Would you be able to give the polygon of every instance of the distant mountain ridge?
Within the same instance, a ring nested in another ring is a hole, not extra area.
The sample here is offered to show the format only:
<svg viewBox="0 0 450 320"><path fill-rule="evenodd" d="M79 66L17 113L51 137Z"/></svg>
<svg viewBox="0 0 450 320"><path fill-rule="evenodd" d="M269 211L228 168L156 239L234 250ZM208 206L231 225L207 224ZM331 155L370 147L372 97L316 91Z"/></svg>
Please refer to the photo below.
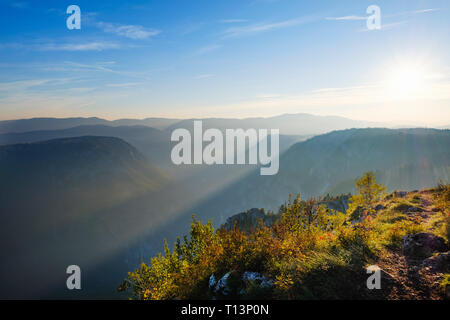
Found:
<svg viewBox="0 0 450 320"><path fill-rule="evenodd" d="M120 138L126 141L138 149L153 162L159 165L170 160L170 137L168 133L151 127L139 125L125 126L115 126L100 124L96 125L83 125L64 129L31 131L0 134L0 145L5 145L23 143L30 143L48 140L66 138L72 138L82 136L104 136Z"/></svg>
<svg viewBox="0 0 450 320"><path fill-rule="evenodd" d="M264 118L246 118L242 119L222 118L188 119L180 121L168 127L168 131L178 128L191 128L194 120L201 120L203 124L203 129L216 128L221 130L242 128L243 129L280 129L280 134L287 135L312 135L321 134L332 131L353 128L378 127L383 127L384 125L380 123L365 121L354 120L337 116L321 116L302 113L296 114L286 114Z"/></svg>
<svg viewBox="0 0 450 320"><path fill-rule="evenodd" d="M265 118L259 117L238 119L234 118L173 119L163 118L131 119L121 119L110 121L94 117L90 118L40 118L13 120L0 121L0 134L5 133L16 133L32 131L53 130L57 130L66 129L79 126L92 125L127 126L147 126L162 130L167 130L171 131L178 128L190 128L194 120L202 120L205 128L229 129L236 128L241 128L246 129L251 128L258 129L263 128L276 129L280 129L280 133L284 135L311 135L320 134L335 130L340 130L352 128L377 127L383 127L383 124L374 122L354 120L342 117L334 116L322 116L300 113L298 114L287 114Z"/></svg>
<svg viewBox="0 0 450 320"><path fill-rule="evenodd" d="M8 180L20 172L29 177L39 178L39 183L47 181L51 183L55 182L63 184L65 178L71 179L72 184L75 177L82 183L96 174L94 183L101 183L100 179L107 179L109 187L115 181L124 178L128 178L127 174L131 173L131 169L138 171L141 179L148 178L150 188L157 188L152 182L163 179L163 175L156 167L152 167L141 153L134 147L122 140L114 137L85 136L44 141L32 143L11 145L0 147L0 167L8 168L7 172L2 172L2 176L14 186L14 182L23 183L23 181ZM120 166L124 167L124 172L110 171L110 166ZM66 177L62 171L72 167L78 169Z"/></svg>
<svg viewBox="0 0 450 320"><path fill-rule="evenodd" d="M174 119L158 118L136 119L120 119L111 121L95 117L86 118L78 117L76 118L33 118L29 119L7 120L0 121L0 133L14 133L45 130L57 130L66 129L79 126L96 125L125 126L143 125L152 127L156 129L163 129L180 120Z"/></svg>
<svg viewBox="0 0 450 320"><path fill-rule="evenodd" d="M206 219L211 212L215 214L212 218L219 223L224 223L227 216L253 208L261 208L277 210L277 206L287 200L285 195L301 193L303 198L324 196L328 193L335 196L354 192L354 178L368 171L375 171L379 180L391 190L399 189L412 190L436 186L440 179L450 182L450 130L424 129L401 129L397 130L372 128L374 129L352 129L324 134L295 144L281 156L279 174L272 176L260 176L258 170L254 171L217 193L191 211Z"/></svg>

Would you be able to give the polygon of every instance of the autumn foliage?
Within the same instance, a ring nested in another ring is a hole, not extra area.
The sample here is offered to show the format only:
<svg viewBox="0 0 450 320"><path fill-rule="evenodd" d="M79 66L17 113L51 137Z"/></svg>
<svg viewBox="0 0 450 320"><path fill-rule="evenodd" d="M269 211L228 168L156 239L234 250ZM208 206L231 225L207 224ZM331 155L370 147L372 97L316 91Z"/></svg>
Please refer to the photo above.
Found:
<svg viewBox="0 0 450 320"><path fill-rule="evenodd" d="M358 288L365 280L364 267L371 263L388 247L398 246L403 235L423 230L422 222L403 219L393 219L399 215L394 209L397 199L383 200L384 188L375 182L375 176L370 173L357 180L356 185L360 192L351 198L350 209L345 212L337 212L329 209L321 199L302 200L299 194L296 198L290 197L288 202L280 208L277 221L268 227L261 222L249 232L240 231L238 224L230 231L220 228L215 232L211 220L206 225L192 217L190 235L178 240L171 251L166 242L164 253L152 258L148 264L143 263L137 270L129 273L128 278L120 285L120 290L129 290L134 299L211 299L213 294L208 284L211 274L218 278L230 272L231 291L227 298L242 299L315 299L360 298L362 293ZM247 271L257 272L272 280L273 285L269 288L243 288L241 284L241 275ZM350 219L356 203L363 208L363 216L356 222ZM375 203L383 201L387 208L383 213L375 214Z"/></svg>

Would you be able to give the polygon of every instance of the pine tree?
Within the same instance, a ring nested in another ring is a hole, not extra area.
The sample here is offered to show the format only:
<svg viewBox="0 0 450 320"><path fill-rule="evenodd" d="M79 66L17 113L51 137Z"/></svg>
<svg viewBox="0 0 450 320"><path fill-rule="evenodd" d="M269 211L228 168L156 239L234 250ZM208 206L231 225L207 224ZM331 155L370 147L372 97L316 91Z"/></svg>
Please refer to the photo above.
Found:
<svg viewBox="0 0 450 320"><path fill-rule="evenodd" d="M349 210L352 214L352 220L360 218L361 215L365 213L367 214L371 214L375 212L375 204L382 199L385 194L386 188L382 185L377 183L376 180L375 173L371 171L366 173L361 177L355 181L355 185L358 192L358 194L350 198L350 203Z"/></svg>

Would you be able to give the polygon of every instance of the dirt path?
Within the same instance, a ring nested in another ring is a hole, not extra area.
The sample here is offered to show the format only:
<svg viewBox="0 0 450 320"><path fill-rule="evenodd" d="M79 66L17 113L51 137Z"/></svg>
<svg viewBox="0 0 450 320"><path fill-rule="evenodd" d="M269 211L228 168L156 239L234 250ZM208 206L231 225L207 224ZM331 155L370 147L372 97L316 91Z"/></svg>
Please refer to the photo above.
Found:
<svg viewBox="0 0 450 320"><path fill-rule="evenodd" d="M436 213L433 209L433 197L430 191L425 190L420 193L420 206L425 211L414 213L419 217L420 217L425 220L424 221L424 222L428 222L428 221L432 216L436 214Z"/></svg>
<svg viewBox="0 0 450 320"><path fill-rule="evenodd" d="M381 259L376 263L384 272L382 279L382 285L381 294L385 299L394 300L435 300L444 298L439 288L443 274L435 272L422 265L423 260L416 260L406 257L401 250L391 250ZM432 209L433 201L431 193L425 191L420 194L420 205L424 212L415 212L410 214L411 218L421 217L425 223L436 213Z"/></svg>
<svg viewBox="0 0 450 320"><path fill-rule="evenodd" d="M443 274L431 272L429 269L423 268L421 260L409 260L400 252L391 252L376 264L385 272L381 290L384 298L391 300L433 300L442 299L442 295L440 291L440 281Z"/></svg>

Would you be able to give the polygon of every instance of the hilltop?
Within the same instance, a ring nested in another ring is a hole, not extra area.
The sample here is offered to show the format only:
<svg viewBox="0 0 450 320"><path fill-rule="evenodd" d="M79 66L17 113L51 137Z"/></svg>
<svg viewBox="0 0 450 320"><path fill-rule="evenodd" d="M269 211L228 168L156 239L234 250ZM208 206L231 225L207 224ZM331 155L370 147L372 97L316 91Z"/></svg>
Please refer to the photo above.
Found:
<svg viewBox="0 0 450 320"><path fill-rule="evenodd" d="M144 263L122 283L120 290L131 290L132 297L139 299L352 299L442 299L449 295L450 265L450 185L440 185L436 188L409 192L398 191L386 194L383 187L375 182L373 173L368 173L356 182L359 193L349 198L349 210L341 212L332 209L326 204L336 200L329 197L326 201L318 199L302 200L300 196L293 198L276 213L254 209L241 213L215 231L211 221L206 225L192 217L190 236L176 242L172 252L166 242L164 254L152 258L149 264ZM381 289L369 290L366 285L368 275L365 269L374 265L381 269ZM252 216L258 217L260 222L252 224Z"/></svg>

